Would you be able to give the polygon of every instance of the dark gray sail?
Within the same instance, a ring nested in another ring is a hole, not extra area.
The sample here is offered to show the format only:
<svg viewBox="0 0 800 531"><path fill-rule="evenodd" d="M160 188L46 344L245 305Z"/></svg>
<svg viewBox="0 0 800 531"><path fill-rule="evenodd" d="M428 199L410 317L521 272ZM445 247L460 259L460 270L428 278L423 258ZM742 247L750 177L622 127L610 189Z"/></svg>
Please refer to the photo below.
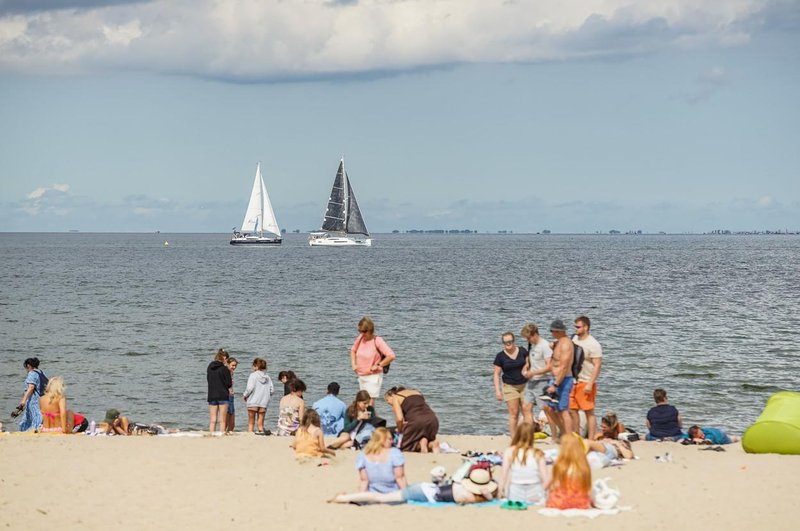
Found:
<svg viewBox="0 0 800 531"><path fill-rule="evenodd" d="M354 193L348 178L347 180L346 178L348 195L348 211L346 229L347 234L363 234L369 237L369 234L362 216Z"/></svg>
<svg viewBox="0 0 800 531"><path fill-rule="evenodd" d="M346 215L344 202L345 198L344 177L343 161L340 161L337 174L332 189L322 225L322 230L334 232L346 232Z"/></svg>

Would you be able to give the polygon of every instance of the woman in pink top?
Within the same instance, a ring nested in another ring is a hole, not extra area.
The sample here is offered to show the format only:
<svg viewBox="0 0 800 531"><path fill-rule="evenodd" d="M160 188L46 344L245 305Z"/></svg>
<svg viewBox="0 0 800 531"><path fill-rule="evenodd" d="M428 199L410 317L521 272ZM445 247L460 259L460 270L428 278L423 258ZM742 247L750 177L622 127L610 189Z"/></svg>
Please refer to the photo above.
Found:
<svg viewBox="0 0 800 531"><path fill-rule="evenodd" d="M374 335L374 322L368 317L363 317L358 324L359 335L355 340L350 353L352 370L358 375L359 389L367 391L371 398L370 405L374 405L375 398L379 397L383 379L384 370L397 357L385 341L380 337Z"/></svg>

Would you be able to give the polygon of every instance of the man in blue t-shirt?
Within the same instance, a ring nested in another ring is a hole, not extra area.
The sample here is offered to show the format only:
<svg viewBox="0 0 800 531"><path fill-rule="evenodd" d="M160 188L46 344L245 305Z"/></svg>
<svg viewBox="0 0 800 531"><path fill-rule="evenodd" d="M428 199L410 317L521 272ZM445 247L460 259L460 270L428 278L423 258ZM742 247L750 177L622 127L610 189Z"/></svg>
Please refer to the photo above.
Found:
<svg viewBox="0 0 800 531"><path fill-rule="evenodd" d="M682 431L682 419L677 409L668 403L666 391L660 388L654 390L654 399L657 405L648 411L646 423L648 430L645 440L671 440L676 441L684 438L685 436Z"/></svg>
<svg viewBox="0 0 800 531"><path fill-rule="evenodd" d="M739 438L734 436L730 436L720 429L705 427L701 428L695 425L688 429L688 437L694 444L708 444L719 445L730 444L734 442L738 442Z"/></svg>
<svg viewBox="0 0 800 531"><path fill-rule="evenodd" d="M343 430L346 407L345 403L336 397L338 396L340 389L339 383L331 382L327 388L328 394L323 398L315 402L312 407L319 414L322 428L324 435L329 436L337 436Z"/></svg>

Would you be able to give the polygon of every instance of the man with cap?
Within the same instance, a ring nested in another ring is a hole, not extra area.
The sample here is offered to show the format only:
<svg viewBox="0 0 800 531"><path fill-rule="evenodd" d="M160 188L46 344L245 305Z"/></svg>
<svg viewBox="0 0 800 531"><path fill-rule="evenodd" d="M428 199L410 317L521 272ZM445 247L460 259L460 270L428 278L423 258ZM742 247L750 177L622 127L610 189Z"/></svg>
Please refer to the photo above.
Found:
<svg viewBox="0 0 800 531"><path fill-rule="evenodd" d="M552 362L553 379L546 390L547 394L551 395L555 393L557 399L552 401L550 406L556 413L555 417L559 422L560 435L570 433L574 430L569 408L571 391L575 381L572 376L572 364L574 353L574 345L567 335L564 323L560 318L551 322L550 331L555 340L553 349Z"/></svg>

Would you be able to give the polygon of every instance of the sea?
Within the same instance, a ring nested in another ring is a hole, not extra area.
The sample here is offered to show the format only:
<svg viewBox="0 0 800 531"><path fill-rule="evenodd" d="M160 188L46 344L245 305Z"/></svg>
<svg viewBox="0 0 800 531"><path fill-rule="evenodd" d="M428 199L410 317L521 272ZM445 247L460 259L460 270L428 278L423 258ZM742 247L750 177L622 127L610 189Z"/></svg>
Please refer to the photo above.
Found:
<svg viewBox="0 0 800 531"><path fill-rule="evenodd" d="M185 429L203 429L208 423L205 371L217 348L224 347L241 362L233 378L236 394L243 393L253 357L264 357L277 388L267 416L273 427L283 390L276 373L291 369L307 384L307 405L324 396L329 381L341 383L341 398L349 404L358 388L348 360L360 317L369 316L397 356L383 385L418 388L438 415L442 434L500 434L507 430L506 406L495 399L492 380L494 356L501 350L501 335L532 321L545 331L556 317L570 324L581 314L591 318L591 332L602 345L604 356L598 387L597 412L615 411L624 423L641 431L656 387L664 388L688 425L714 426L739 435L758 417L772 393L800 389L800 347L794 338L800 313L800 237L789 235L649 235L375 234L372 248L311 248L305 234L287 234L282 246L251 247L229 246L227 234L4 233L0 235L0 326L3 348L0 365L0 418L8 429L17 429L9 415L23 394L24 359L37 356L46 375L65 378L69 407L99 421L107 408L117 408L136 422ZM237 427L246 428L246 413L240 398L237 407ZM388 405L378 401L378 415L390 417Z"/></svg>

